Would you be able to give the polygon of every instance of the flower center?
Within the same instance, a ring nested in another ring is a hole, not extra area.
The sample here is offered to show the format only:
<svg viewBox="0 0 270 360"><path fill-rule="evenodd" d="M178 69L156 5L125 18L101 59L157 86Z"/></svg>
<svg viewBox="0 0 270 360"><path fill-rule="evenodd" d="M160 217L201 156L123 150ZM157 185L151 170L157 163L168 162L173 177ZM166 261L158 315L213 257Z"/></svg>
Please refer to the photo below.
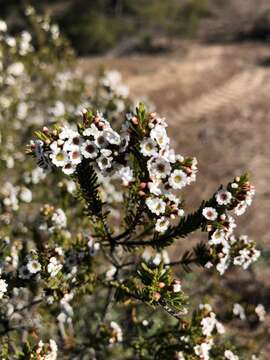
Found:
<svg viewBox="0 0 270 360"><path fill-rule="evenodd" d="M180 183L182 179L183 178L179 175L176 175L174 179L176 183Z"/></svg>
<svg viewBox="0 0 270 360"><path fill-rule="evenodd" d="M59 162L60 161L64 160L64 154L62 153L58 153L56 156L56 158Z"/></svg>
<svg viewBox="0 0 270 360"><path fill-rule="evenodd" d="M93 153L95 149L93 145L92 144L88 144L86 147L86 151L90 153Z"/></svg>

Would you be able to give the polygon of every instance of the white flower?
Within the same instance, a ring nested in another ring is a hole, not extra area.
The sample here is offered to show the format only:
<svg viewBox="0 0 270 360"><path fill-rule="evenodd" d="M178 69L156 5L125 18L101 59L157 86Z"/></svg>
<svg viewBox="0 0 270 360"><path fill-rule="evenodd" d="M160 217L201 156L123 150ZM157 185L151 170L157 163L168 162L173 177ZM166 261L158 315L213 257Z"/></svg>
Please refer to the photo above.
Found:
<svg viewBox="0 0 270 360"><path fill-rule="evenodd" d="M224 334L225 330L223 325L216 319L216 315L215 313L211 311L211 307L209 310L210 311L210 315L209 316L202 319L201 323L202 327L202 331L205 336L211 336L212 333L215 328L219 334Z"/></svg>
<svg viewBox="0 0 270 360"><path fill-rule="evenodd" d="M95 256L96 254L100 249L100 244L94 241L95 240L91 237L89 237L89 240L87 244L89 248L89 252L91 256Z"/></svg>
<svg viewBox="0 0 270 360"><path fill-rule="evenodd" d="M167 146L166 148L162 150L162 155L165 159L171 163L175 163L176 161L176 155L174 149L171 149Z"/></svg>
<svg viewBox="0 0 270 360"><path fill-rule="evenodd" d="M73 146L73 147L69 154L69 157L71 164L76 165L78 165L80 162L81 164L82 158L80 150L80 147L78 146Z"/></svg>
<svg viewBox="0 0 270 360"><path fill-rule="evenodd" d="M173 292L176 293L180 292L182 288L181 283L179 280L177 282L176 280L174 284L173 285Z"/></svg>
<svg viewBox="0 0 270 360"><path fill-rule="evenodd" d="M110 324L110 326L112 329L113 330L112 335L109 341L110 343L121 342L123 341L123 335L121 327L115 322L113 320Z"/></svg>
<svg viewBox="0 0 270 360"><path fill-rule="evenodd" d="M21 187L20 195L20 199L25 202L28 203L30 203L32 200L32 191L29 189L25 187L23 187L22 189Z"/></svg>
<svg viewBox="0 0 270 360"><path fill-rule="evenodd" d="M227 205L231 202L232 198L232 194L228 191L224 190L219 190L216 195L215 197L218 204L221 205Z"/></svg>
<svg viewBox="0 0 270 360"><path fill-rule="evenodd" d="M236 355L230 350L226 350L224 353L225 359L232 360L239 360L239 357Z"/></svg>
<svg viewBox="0 0 270 360"><path fill-rule="evenodd" d="M198 355L201 359L205 360L209 360L209 352L211 349L211 345L208 343L201 343L203 344L197 345L194 347L194 351L197 356Z"/></svg>
<svg viewBox="0 0 270 360"><path fill-rule="evenodd" d="M111 157L107 157L103 155L99 157L97 161L98 167L99 165L100 170L104 170L110 168L111 168L112 164L111 165L113 158Z"/></svg>
<svg viewBox="0 0 270 360"><path fill-rule="evenodd" d="M29 272L29 273L34 274L35 274L41 270L41 264L36 260L32 260L28 262L26 266Z"/></svg>
<svg viewBox="0 0 270 360"><path fill-rule="evenodd" d="M129 133L123 132L121 134L121 141L120 145L119 152L124 152L127 148L130 140L130 136Z"/></svg>
<svg viewBox="0 0 270 360"><path fill-rule="evenodd" d="M165 211L166 207L166 203L162 200L158 198L147 198L146 200L146 204L152 213L154 213L157 215L163 214Z"/></svg>
<svg viewBox="0 0 270 360"><path fill-rule="evenodd" d="M54 106L49 109L50 113L52 113L54 116L59 117L64 115L65 113L65 107L64 103L60 101L56 101L54 105Z"/></svg>
<svg viewBox="0 0 270 360"><path fill-rule="evenodd" d="M18 62L11 64L8 68L7 70L10 75L17 77L21 75L24 71L24 66L22 62Z"/></svg>
<svg viewBox="0 0 270 360"><path fill-rule="evenodd" d="M211 269L213 266L213 265L209 260L205 265L204 267L207 269Z"/></svg>
<svg viewBox="0 0 270 360"><path fill-rule="evenodd" d="M19 277L22 279L28 279L32 276L31 275L28 270L27 266L22 266L21 268L20 266L19 273Z"/></svg>
<svg viewBox="0 0 270 360"><path fill-rule="evenodd" d="M219 230L216 230L212 235L210 241L209 239L209 244L212 245L217 245L223 243L225 239L225 236L223 232Z"/></svg>
<svg viewBox="0 0 270 360"><path fill-rule="evenodd" d="M212 312L211 311L210 316L203 318L201 322L202 329L202 333L206 336L210 336L212 333L215 327L216 323L216 317L214 313Z"/></svg>
<svg viewBox="0 0 270 360"><path fill-rule="evenodd" d="M202 212L203 216L208 220L209 220L213 221L217 219L218 214L216 210L212 207L205 207Z"/></svg>
<svg viewBox="0 0 270 360"><path fill-rule="evenodd" d="M4 279L0 279L0 299L2 298L5 292L7 292L7 289L8 285Z"/></svg>
<svg viewBox="0 0 270 360"><path fill-rule="evenodd" d="M169 162L163 158L161 157L157 158L148 160L148 169L150 173L151 178L166 178L168 174L169 175L171 170L171 166Z"/></svg>
<svg viewBox="0 0 270 360"><path fill-rule="evenodd" d="M100 148L104 148L107 144L108 143L106 138L106 134L105 131L99 131L99 133L96 137L95 140L95 144Z"/></svg>
<svg viewBox="0 0 270 360"><path fill-rule="evenodd" d="M178 352L177 351L176 358L178 360L185 360L185 359L184 355L182 351Z"/></svg>
<svg viewBox="0 0 270 360"><path fill-rule="evenodd" d="M159 219L157 221L155 225L155 230L158 232L163 233L168 229L169 225L169 220L163 216Z"/></svg>
<svg viewBox="0 0 270 360"><path fill-rule="evenodd" d="M128 166L126 167L122 167L117 173L118 176L122 179L123 185L128 186L130 182L134 181L133 170Z"/></svg>
<svg viewBox="0 0 270 360"><path fill-rule="evenodd" d="M67 219L65 214L63 210L59 208L60 209L55 210L55 211L52 216L51 220L55 228L56 227L57 229L61 229L66 227L67 223Z"/></svg>
<svg viewBox="0 0 270 360"><path fill-rule="evenodd" d="M98 154L98 150L94 142L90 141L91 140L86 140L81 147L81 152L84 157L87 158L95 159L96 158Z"/></svg>
<svg viewBox="0 0 270 360"><path fill-rule="evenodd" d="M106 275L106 279L109 280L113 280L114 278L115 273L116 275L117 268L115 266L111 265L112 266L108 269L110 270L107 270Z"/></svg>
<svg viewBox="0 0 270 360"><path fill-rule="evenodd" d="M245 311L242 305L241 305L237 303L235 303L233 307L233 314L237 316L240 316L238 317L242 320L245 320L246 318Z"/></svg>
<svg viewBox="0 0 270 360"><path fill-rule="evenodd" d="M170 139L169 139L167 135L166 130L163 126L159 125L157 125L151 130L150 135L151 139L155 140L161 148L165 148L167 144L169 144Z"/></svg>
<svg viewBox="0 0 270 360"><path fill-rule="evenodd" d="M234 210L234 213L238 216L240 216L244 214L247 208L247 204L243 201L244 202L240 202L236 207Z"/></svg>
<svg viewBox="0 0 270 360"><path fill-rule="evenodd" d="M157 196L162 194L163 193L162 184L160 181L156 181L152 182L148 182L147 187L148 185L149 190L152 194L157 195Z"/></svg>
<svg viewBox="0 0 270 360"><path fill-rule="evenodd" d="M83 139L77 131L74 131L70 132L70 135L67 142L71 145L71 146L70 150L72 150L72 146L81 146Z"/></svg>
<svg viewBox="0 0 270 360"><path fill-rule="evenodd" d="M60 270L62 269L63 265L59 263L57 259L55 257L52 257L51 256L50 261L47 267L47 270L51 277L55 277Z"/></svg>
<svg viewBox="0 0 270 360"><path fill-rule="evenodd" d="M46 360L56 360L57 358L57 354L58 348L56 342L54 340L50 339L49 342L49 351L44 355L43 359Z"/></svg>
<svg viewBox="0 0 270 360"><path fill-rule="evenodd" d="M104 131L104 135L107 141L111 144L116 145L120 145L121 141L120 135L116 132L111 129L110 130L106 130Z"/></svg>
<svg viewBox="0 0 270 360"><path fill-rule="evenodd" d="M70 175L74 173L76 170L76 165L75 165L70 162L69 162L65 164L62 169L63 173L67 174L65 175Z"/></svg>
<svg viewBox="0 0 270 360"><path fill-rule="evenodd" d="M103 78L102 79L102 84L105 86L114 88L113 87L118 84L121 83L122 77L121 73L119 71L115 70L110 70L106 71Z"/></svg>
<svg viewBox="0 0 270 360"><path fill-rule="evenodd" d="M7 45L11 47L15 47L16 45L16 39L12 36L7 36L5 40Z"/></svg>
<svg viewBox="0 0 270 360"><path fill-rule="evenodd" d="M52 162L55 166L59 167L63 167L68 161L68 157L67 153L62 150L59 148L57 148L50 156Z"/></svg>
<svg viewBox="0 0 270 360"><path fill-rule="evenodd" d="M259 321L263 322L265 319L266 311L263 305L262 304L258 304L255 309L256 314L258 315Z"/></svg>
<svg viewBox="0 0 270 360"><path fill-rule="evenodd" d="M72 128L67 127L63 127L61 132L59 134L59 138L62 140L66 140L72 137L74 133L74 130L70 129Z"/></svg>
<svg viewBox="0 0 270 360"><path fill-rule="evenodd" d="M0 32L6 32L7 30L7 25L5 21L1 20L0 21Z"/></svg>
<svg viewBox="0 0 270 360"><path fill-rule="evenodd" d="M221 323L217 321L216 324L216 328L218 333L220 334L224 334L225 333L225 329L223 325L222 323L221 325Z"/></svg>
<svg viewBox="0 0 270 360"><path fill-rule="evenodd" d="M223 275L227 269L229 265L229 254L227 254L227 255L220 259L220 261L217 265L216 267L217 271L221 274L219 275ZM223 250L224 252L224 247Z"/></svg>
<svg viewBox="0 0 270 360"><path fill-rule="evenodd" d="M212 312L212 307L211 305L207 303L203 304L201 304L203 303L199 304L199 308L200 310L204 310L209 313Z"/></svg>
<svg viewBox="0 0 270 360"><path fill-rule="evenodd" d="M23 102L22 102L18 104L17 111L17 117L21 120L25 119L27 115L28 111L28 107L27 103Z"/></svg>
<svg viewBox="0 0 270 360"><path fill-rule="evenodd" d="M21 38L20 47L19 51L20 55L24 56L25 55L33 49L31 45L31 43L32 37L30 33L26 31L23 31L21 34Z"/></svg>
<svg viewBox="0 0 270 360"><path fill-rule="evenodd" d="M95 124L90 124L92 125L88 128L87 128L83 131L83 135L86 136L94 136L92 137L97 138L99 136L100 132L98 128L97 128Z"/></svg>
<svg viewBox="0 0 270 360"><path fill-rule="evenodd" d="M156 156L158 154L157 151L156 142L153 140L148 138L148 139L143 140L140 145L141 153L145 156Z"/></svg>
<svg viewBox="0 0 270 360"><path fill-rule="evenodd" d="M170 176L169 178L169 182L170 186L174 189L180 189L187 185L187 176L185 172L181 170L174 170Z"/></svg>

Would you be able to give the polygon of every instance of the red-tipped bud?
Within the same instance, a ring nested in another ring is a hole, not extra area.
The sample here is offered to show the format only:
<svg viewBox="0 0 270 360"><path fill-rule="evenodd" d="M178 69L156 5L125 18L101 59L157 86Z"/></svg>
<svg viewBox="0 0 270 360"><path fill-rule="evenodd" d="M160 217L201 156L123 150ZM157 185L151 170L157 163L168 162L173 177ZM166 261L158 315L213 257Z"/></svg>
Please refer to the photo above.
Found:
<svg viewBox="0 0 270 360"><path fill-rule="evenodd" d="M167 285L163 282L160 282L158 286L160 287L158 288L162 288L161 289L165 287Z"/></svg>
<svg viewBox="0 0 270 360"><path fill-rule="evenodd" d="M134 118L133 116L131 120L134 125L138 125L139 122L138 121L137 117L134 116Z"/></svg>
<svg viewBox="0 0 270 360"><path fill-rule="evenodd" d="M147 187L147 183L145 182L141 182L140 185L140 189L145 189Z"/></svg>
<svg viewBox="0 0 270 360"><path fill-rule="evenodd" d="M155 301L159 301L161 297L160 293L159 292L155 292L153 295L153 297Z"/></svg>

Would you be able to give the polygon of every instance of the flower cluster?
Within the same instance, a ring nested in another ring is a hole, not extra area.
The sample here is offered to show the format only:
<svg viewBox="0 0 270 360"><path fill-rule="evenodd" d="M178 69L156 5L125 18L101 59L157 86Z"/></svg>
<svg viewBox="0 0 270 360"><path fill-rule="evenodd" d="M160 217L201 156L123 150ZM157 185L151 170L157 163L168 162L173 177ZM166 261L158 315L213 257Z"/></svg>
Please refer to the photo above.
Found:
<svg viewBox="0 0 270 360"><path fill-rule="evenodd" d="M121 327L114 321L111 321L110 324L111 333L109 341L110 344L114 344L116 342L122 342L123 340L123 335Z"/></svg>
<svg viewBox="0 0 270 360"><path fill-rule="evenodd" d="M108 121L104 118L102 114L98 113L92 119L92 123L80 133L68 127L61 128L54 131L50 134L47 128L43 128L43 133L46 137L46 144L39 141L32 144L32 148L37 156L38 164L45 168L49 168L53 165L62 169L65 174L70 175L74 174L78 165L85 159L91 162L98 171L104 176L113 173L119 174L125 184L133 180L133 175L130 167L121 166L119 159L121 160L125 151L129 141L129 134L123 130L120 135L112 129Z"/></svg>
<svg viewBox="0 0 270 360"><path fill-rule="evenodd" d="M22 202L27 203L31 203L32 199L32 194L31 190L24 186L15 186L10 182L5 182L3 185L2 189L0 191L0 204L7 210L11 209L9 210L17 211L19 208L19 203Z"/></svg>
<svg viewBox="0 0 270 360"><path fill-rule="evenodd" d="M109 175L122 179L122 183L127 186L135 180L133 167L129 162L128 150L130 135L139 124L137 117L130 115L119 133L113 130L107 120L98 112L95 116L85 110L83 114L86 125L77 131L67 127L54 130L51 134L45 127L39 137L44 141L38 140L32 143L31 148L36 157L40 166L47 169L53 166L60 167L65 174L70 175L75 173L78 165L85 159L93 164L95 170L103 176ZM138 144L131 144L132 146L136 145L146 165L147 175L140 180L138 192L140 196L144 197L146 205L155 220L155 229L159 232L166 232L170 220L184 215L181 199L175 196L174 192L181 189L196 179L197 163L196 158L186 158L175 154L174 150L169 147L169 138L166 132L166 124L164 119L158 117L155 113L150 113L143 130L144 136Z"/></svg>
<svg viewBox="0 0 270 360"><path fill-rule="evenodd" d="M32 277L36 276L41 270L41 265L37 258L37 255L35 251L33 250L31 253L26 256L24 263L19 269L19 277L22 279L29 279Z"/></svg>
<svg viewBox="0 0 270 360"><path fill-rule="evenodd" d="M34 352L37 356L38 359L43 360L56 360L57 358L58 347L56 343L53 339L50 339L48 344L43 344L45 343L41 340L40 340Z"/></svg>
<svg viewBox="0 0 270 360"><path fill-rule="evenodd" d="M0 274L0 299L2 299L2 298L7 291L7 286L8 288L7 282L3 279L1 279L1 271Z"/></svg>
<svg viewBox="0 0 270 360"><path fill-rule="evenodd" d="M235 178L234 182L230 183L226 189L221 189L216 193L211 205L203 208L202 213L203 216L206 220L206 228L209 234L209 239L208 243L210 247L210 256L212 260L206 263L206 267L210 268L215 265L220 274L224 274L225 270L232 264L241 266L246 270L250 265L250 264L256 261L260 255L260 251L255 248L255 243L246 236L235 237L233 233L236 226L234 218L228 214L228 210L234 210L237 215L240 215L239 209L246 209L247 205L251 205L252 199L255 193L254 187L249 183L245 175L244 176Z"/></svg>
<svg viewBox="0 0 270 360"><path fill-rule="evenodd" d="M198 309L193 316L193 325L195 330L193 333L188 327L184 329L180 338L180 345L182 350L176 353L176 359L183 360L191 358L198 359L209 360L213 358L213 351L217 351L217 344L215 340L225 333L225 327L217 320L216 315L213 311L210 304L200 304ZM230 350L225 347L219 348L220 358L232 360L237 360L240 358Z"/></svg>
<svg viewBox="0 0 270 360"><path fill-rule="evenodd" d="M47 230L50 234L58 230L65 229L67 225L67 220L66 216L64 212L61 208L55 209L53 206L46 204L40 209L40 213L41 215L43 220L39 227L40 230L46 232Z"/></svg>
<svg viewBox="0 0 270 360"><path fill-rule="evenodd" d="M238 303L235 303L233 306L233 311L232 309L233 314L241 320L244 321L244 320L248 320L249 316L254 319L254 313L255 313L258 320L258 321L263 322L265 321L265 318L267 314L266 310L263 304L259 304L255 306L247 306L246 308L242 305Z"/></svg>
<svg viewBox="0 0 270 360"><path fill-rule="evenodd" d="M170 148L170 140L166 131L167 124L163 118L158 117L156 113L151 113L148 120L143 128L143 137L140 144L140 152L147 161L148 178L140 184L141 194L146 197L145 201L148 208L154 217L156 222L155 228L157 232L164 232L168 229L171 219L184 216L184 212L181 200L175 196L174 192L183 188L196 179L197 166L197 162L196 158L185 158L179 154L175 154L174 150ZM136 125L140 125L137 118L134 117L130 120Z"/></svg>
<svg viewBox="0 0 270 360"><path fill-rule="evenodd" d="M212 310L211 306L208 304L200 304L199 309L199 313L202 318L201 323L200 321L202 335L206 338L199 344L194 347L194 351L197 356L202 359L207 360L211 357L209 354L212 347L214 345L212 336L215 331L220 334L224 334L225 330L223 326L216 318L216 314Z"/></svg>

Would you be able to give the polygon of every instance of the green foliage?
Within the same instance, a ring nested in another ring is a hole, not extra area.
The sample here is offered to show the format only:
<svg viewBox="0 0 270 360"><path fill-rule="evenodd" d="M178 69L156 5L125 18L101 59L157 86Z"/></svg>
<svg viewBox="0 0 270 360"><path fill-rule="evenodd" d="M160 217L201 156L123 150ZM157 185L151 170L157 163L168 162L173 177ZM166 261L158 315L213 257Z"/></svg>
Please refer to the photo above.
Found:
<svg viewBox="0 0 270 360"><path fill-rule="evenodd" d="M54 8L49 0L41 3L38 1L31 1L32 4L37 6L41 9L48 9L54 14L62 29L71 42L74 48L81 54L98 53L105 52L122 41L130 37L137 38L137 49L145 51L153 51L153 38L161 36L181 36L191 35L195 33L201 19L208 14L208 0L185 0L181 1L175 0L117 0L113 1L109 0L90 1L84 0L69 1L68 4L63 4L60 0L55 2L59 5ZM18 9L17 4L4 4L7 13ZM17 15L20 16L20 10Z"/></svg>

